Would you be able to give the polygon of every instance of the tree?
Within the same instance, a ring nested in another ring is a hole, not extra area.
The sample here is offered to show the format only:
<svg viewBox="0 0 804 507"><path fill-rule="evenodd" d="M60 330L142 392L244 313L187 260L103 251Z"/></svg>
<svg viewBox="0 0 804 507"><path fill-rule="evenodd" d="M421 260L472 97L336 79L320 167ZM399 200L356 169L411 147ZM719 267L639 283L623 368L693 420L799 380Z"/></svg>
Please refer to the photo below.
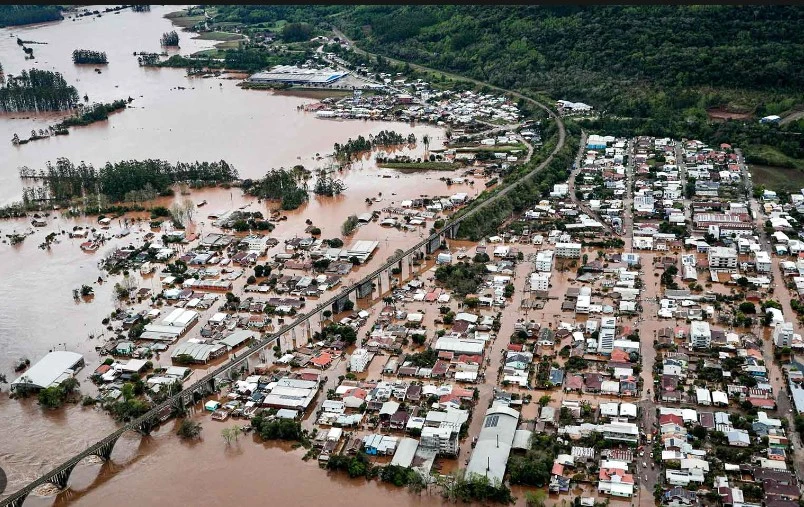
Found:
<svg viewBox="0 0 804 507"><path fill-rule="evenodd" d="M181 420L176 434L181 438L186 440L199 439L202 427L201 424L185 418Z"/></svg>
<svg viewBox="0 0 804 507"><path fill-rule="evenodd" d="M740 311L746 314L755 314L756 312L756 308L754 303L752 302L746 301L741 303L740 303L739 307L738 307Z"/></svg>
<svg viewBox="0 0 804 507"><path fill-rule="evenodd" d="M538 403L541 407L543 407L547 405L552 399L550 395L544 395L539 398Z"/></svg>
<svg viewBox="0 0 804 507"><path fill-rule="evenodd" d="M160 39L160 44L163 46L179 46L179 34L174 30L169 32L164 33Z"/></svg>
<svg viewBox="0 0 804 507"><path fill-rule="evenodd" d="M222 436L226 442L228 447L234 439L235 443L242 432L242 429L238 426L231 426L233 427L224 428L221 433Z"/></svg>
<svg viewBox="0 0 804 507"><path fill-rule="evenodd" d="M348 217L347 218L342 225L341 230L343 236L348 236L352 234L358 225L358 220L357 216L353 214Z"/></svg>
<svg viewBox="0 0 804 507"><path fill-rule="evenodd" d="M527 507L544 507L547 496L546 492L543 489L539 489L535 491L530 491L526 493L526 503Z"/></svg>

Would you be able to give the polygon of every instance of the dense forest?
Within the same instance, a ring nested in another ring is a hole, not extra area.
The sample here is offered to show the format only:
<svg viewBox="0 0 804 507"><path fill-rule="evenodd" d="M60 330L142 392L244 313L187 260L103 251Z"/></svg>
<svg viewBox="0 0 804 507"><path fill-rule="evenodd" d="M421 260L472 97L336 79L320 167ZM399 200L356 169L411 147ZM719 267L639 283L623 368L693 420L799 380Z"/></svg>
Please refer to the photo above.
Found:
<svg viewBox="0 0 804 507"><path fill-rule="evenodd" d="M0 5L0 27L13 26L59 20L63 19L60 6L56 5Z"/></svg>
<svg viewBox="0 0 804 507"><path fill-rule="evenodd" d="M79 98L77 90L72 86L67 84L61 73L43 70L32 69L28 71L23 70L20 75L16 76L9 75L4 86L0 87L0 112L8 112L31 111L39 112L48 111L60 111L73 108L77 105Z"/></svg>
<svg viewBox="0 0 804 507"><path fill-rule="evenodd" d="M99 193L105 195L112 201L132 200L132 196L147 191L153 196L170 194L170 186L179 182L188 182L200 186L232 182L238 178L237 171L225 161L213 162L171 163L157 159L120 161L115 163L107 162L100 170L82 161L78 166L66 158L58 158L55 164L47 163L46 169L36 172L24 168L19 171L22 179L36 179L42 182L47 190L47 197L57 202L66 202L85 195ZM31 189L26 189L24 197L36 193Z"/></svg>
<svg viewBox="0 0 804 507"><path fill-rule="evenodd" d="M106 53L104 52L82 49L75 49L72 54L72 59L75 64L107 64L108 62Z"/></svg>

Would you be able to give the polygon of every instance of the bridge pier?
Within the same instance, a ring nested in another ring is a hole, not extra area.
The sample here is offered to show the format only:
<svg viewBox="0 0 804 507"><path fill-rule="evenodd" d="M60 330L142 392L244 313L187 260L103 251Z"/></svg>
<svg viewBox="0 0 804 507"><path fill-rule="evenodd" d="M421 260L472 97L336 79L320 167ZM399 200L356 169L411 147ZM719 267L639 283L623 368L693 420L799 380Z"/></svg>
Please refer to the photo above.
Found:
<svg viewBox="0 0 804 507"><path fill-rule="evenodd" d="M58 489L63 490L67 488L68 484L69 478L72 472L77 464L77 462L69 466L64 468L57 472L47 480L51 483L55 485Z"/></svg>
<svg viewBox="0 0 804 507"><path fill-rule="evenodd" d="M144 436L149 436L151 432L156 426L155 418L151 417L143 420L143 421L136 425L135 429L139 433Z"/></svg>
<svg viewBox="0 0 804 507"><path fill-rule="evenodd" d="M9 503L5 504L9 507L23 507L24 502L28 495L28 492L23 492L9 500L5 500Z"/></svg>
<svg viewBox="0 0 804 507"><path fill-rule="evenodd" d="M99 457L104 461L109 461L111 457L111 454L115 445L119 438L118 436L112 439L111 439L102 445L98 450L96 454Z"/></svg>

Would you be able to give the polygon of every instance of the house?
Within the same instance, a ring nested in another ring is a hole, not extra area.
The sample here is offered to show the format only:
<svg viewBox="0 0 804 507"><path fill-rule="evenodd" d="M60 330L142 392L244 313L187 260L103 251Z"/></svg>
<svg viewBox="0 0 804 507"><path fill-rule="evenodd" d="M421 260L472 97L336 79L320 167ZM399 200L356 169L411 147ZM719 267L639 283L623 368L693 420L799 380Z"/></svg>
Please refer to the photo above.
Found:
<svg viewBox="0 0 804 507"><path fill-rule="evenodd" d="M709 348L711 344L711 330L708 322L704 321L693 321L690 326L690 345L694 348Z"/></svg>
<svg viewBox="0 0 804 507"><path fill-rule="evenodd" d="M614 496L630 498L634 493L634 480L633 475L627 473L625 469L617 468L605 468L601 466L599 473L598 492Z"/></svg>
<svg viewBox="0 0 804 507"><path fill-rule="evenodd" d="M662 496L662 505L669 507L690 507L698 505L698 500L696 492L690 491L684 488L676 486L665 492Z"/></svg>
<svg viewBox="0 0 804 507"><path fill-rule="evenodd" d="M730 446L745 447L750 446L750 438L748 432L744 430L733 429L727 432L727 436L728 440Z"/></svg>

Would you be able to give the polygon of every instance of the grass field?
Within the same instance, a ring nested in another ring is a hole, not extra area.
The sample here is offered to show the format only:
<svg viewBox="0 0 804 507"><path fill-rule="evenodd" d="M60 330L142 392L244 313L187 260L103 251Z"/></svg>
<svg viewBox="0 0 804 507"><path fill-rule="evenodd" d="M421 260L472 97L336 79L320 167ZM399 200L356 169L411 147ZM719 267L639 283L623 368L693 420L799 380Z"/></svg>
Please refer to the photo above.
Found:
<svg viewBox="0 0 804 507"><path fill-rule="evenodd" d="M185 28L193 26L198 23L204 21L205 18L203 14L191 16L187 16L186 11L177 11L166 14L164 17L170 20L175 25L180 27Z"/></svg>
<svg viewBox="0 0 804 507"><path fill-rule="evenodd" d="M195 39L207 40L222 41L233 41L240 40L244 38L242 35L233 33L217 31L213 31L209 32L203 32L192 38Z"/></svg>
<svg viewBox="0 0 804 507"><path fill-rule="evenodd" d="M784 168L795 168L804 170L804 160L790 157L770 146L764 145L750 145L745 147L744 151L746 159L750 164L755 164L763 166L770 166Z"/></svg>
<svg viewBox="0 0 804 507"><path fill-rule="evenodd" d="M800 191L804 186L804 170L769 166L765 165L758 165L750 164L749 169L752 175L753 184L756 186L761 185L768 189L776 191Z"/></svg>

